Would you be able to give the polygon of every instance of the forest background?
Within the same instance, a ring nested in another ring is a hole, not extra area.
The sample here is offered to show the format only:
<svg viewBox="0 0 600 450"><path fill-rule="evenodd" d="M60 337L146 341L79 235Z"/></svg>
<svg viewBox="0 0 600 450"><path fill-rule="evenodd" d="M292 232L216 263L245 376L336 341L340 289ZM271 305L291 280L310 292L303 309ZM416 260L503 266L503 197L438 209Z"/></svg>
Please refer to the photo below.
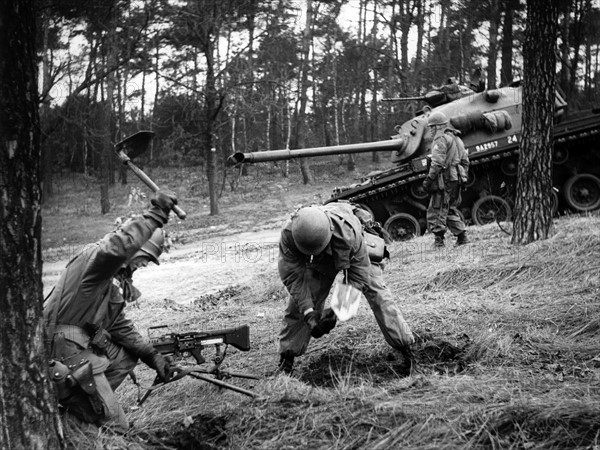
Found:
<svg viewBox="0 0 600 450"><path fill-rule="evenodd" d="M113 154L114 144L135 131L148 129L157 132L151 149L139 162L145 167L197 167L197 177L188 181L194 194L207 194L211 215L219 214L219 198L225 189L235 190L246 168L226 169L225 158L233 152L310 147L382 140L394 134L394 127L414 116L420 102L384 102L382 98L419 96L453 77L462 84L485 82L488 88L503 86L521 78L525 12L523 0L448 1L444 0L353 0L349 1L223 0L102 0L91 3L68 0L40 3L40 71L44 198L51 198L65 175L78 173L99 184L102 214L111 211L110 185L127 182L127 172ZM600 3L596 0L561 1L557 63L558 83L572 111L591 107L599 99ZM277 166L284 178L299 165L304 183L314 182L307 160ZM350 172L356 168L352 154L339 158ZM380 155L373 153L375 163Z"/></svg>

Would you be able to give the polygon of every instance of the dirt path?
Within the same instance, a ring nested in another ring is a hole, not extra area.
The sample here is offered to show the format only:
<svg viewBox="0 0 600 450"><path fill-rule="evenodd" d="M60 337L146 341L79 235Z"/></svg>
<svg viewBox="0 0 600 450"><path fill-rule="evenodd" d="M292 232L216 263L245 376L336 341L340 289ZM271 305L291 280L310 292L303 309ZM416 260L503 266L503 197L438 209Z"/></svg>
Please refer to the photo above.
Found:
<svg viewBox="0 0 600 450"><path fill-rule="evenodd" d="M285 221L285 217L272 228L253 232L245 232L222 236L214 236L181 245L175 245L169 253L163 254L160 266L151 265L137 272L134 276L134 283L143 291L143 295L150 300L158 300L167 299L180 304L189 304L200 296L222 289L228 286L244 283L259 274L267 270L276 270L277 246L281 227ZM43 270L44 295L48 294L68 262L68 257L55 261L44 262Z"/></svg>

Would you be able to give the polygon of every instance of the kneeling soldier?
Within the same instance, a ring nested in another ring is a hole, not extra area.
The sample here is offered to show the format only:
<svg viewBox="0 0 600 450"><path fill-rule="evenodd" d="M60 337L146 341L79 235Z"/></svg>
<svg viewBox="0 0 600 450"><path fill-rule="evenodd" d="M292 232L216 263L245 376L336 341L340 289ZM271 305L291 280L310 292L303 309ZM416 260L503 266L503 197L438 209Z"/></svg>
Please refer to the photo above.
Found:
<svg viewBox="0 0 600 450"><path fill-rule="evenodd" d="M132 283L132 274L137 268L144 267L151 261L157 264L162 250L164 239L162 227L168 220L169 211L178 202L174 194L159 191L152 201L152 205L146 213L125 223L121 228L107 235L100 241L87 247L69 262L56 285L44 304L44 312L52 360L50 375L57 385L59 401L66 411L86 422L111 427L116 431L125 432L129 426L114 391L136 365L139 359L155 370L162 381L168 381L170 374L169 363L135 329L133 323L125 317L124 310L126 303L134 300L140 295Z"/></svg>

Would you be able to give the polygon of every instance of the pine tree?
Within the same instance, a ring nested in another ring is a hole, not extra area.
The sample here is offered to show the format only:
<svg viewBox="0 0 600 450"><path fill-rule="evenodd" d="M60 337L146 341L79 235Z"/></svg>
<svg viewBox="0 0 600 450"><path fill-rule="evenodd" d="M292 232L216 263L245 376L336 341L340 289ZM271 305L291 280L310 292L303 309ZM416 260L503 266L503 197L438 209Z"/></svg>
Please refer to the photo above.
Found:
<svg viewBox="0 0 600 450"><path fill-rule="evenodd" d="M556 61L555 54L559 0L528 0L525 39L523 51L524 59L523 114L522 139L520 147L514 224L512 242L516 244L525 244L538 240L545 239L550 235L552 227L551 199L552 179L553 122L555 106Z"/></svg>

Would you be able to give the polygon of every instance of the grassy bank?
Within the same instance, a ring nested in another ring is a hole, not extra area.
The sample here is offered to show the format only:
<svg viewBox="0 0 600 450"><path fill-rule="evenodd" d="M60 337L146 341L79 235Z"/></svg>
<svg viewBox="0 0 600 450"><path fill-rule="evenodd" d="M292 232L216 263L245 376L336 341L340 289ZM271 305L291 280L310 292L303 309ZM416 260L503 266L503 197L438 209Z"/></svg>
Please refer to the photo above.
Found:
<svg viewBox="0 0 600 450"><path fill-rule="evenodd" d="M229 358L230 368L262 375L262 381L236 383L254 389L260 396L255 400L187 378L154 394L142 408L128 412L134 426L126 437L113 437L103 434L88 445L139 448L250 448L271 449L296 448L379 449L398 448L597 449L600 444L600 219L596 217L558 219L552 239L517 249L509 245L509 237L493 225L470 229L473 243L459 250L430 251L431 237L425 236L405 244L394 244L385 275L417 337L416 352L420 374L401 379L395 370L399 362L385 343L367 306L362 304L358 317L338 326L330 335L311 343L307 354L299 359L294 377L270 374L278 361L276 343L286 294L278 281L274 262L266 261L251 266L256 273L254 280L184 306L164 300L151 300L130 311L130 315L143 329L158 319L185 329L224 327L246 322L251 326L253 349L247 353L233 351ZM138 394L135 387L128 382L119 390L124 405L134 405ZM142 384L150 384L153 373L141 367L137 369ZM79 436L78 444L90 437Z"/></svg>

